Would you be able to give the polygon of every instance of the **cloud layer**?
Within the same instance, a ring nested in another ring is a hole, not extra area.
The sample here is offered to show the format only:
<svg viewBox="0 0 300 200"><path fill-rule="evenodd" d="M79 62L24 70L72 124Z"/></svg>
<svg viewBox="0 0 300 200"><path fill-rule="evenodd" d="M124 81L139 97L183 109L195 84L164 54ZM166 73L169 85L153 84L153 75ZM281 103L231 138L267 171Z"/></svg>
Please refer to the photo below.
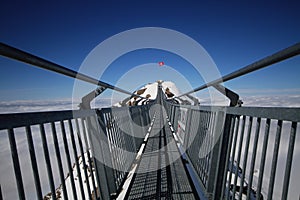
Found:
<svg viewBox="0 0 300 200"><path fill-rule="evenodd" d="M31 101L27 100L9 101L4 101L0 102L0 113L14 113L31 112L52 111L64 110L79 109L80 100L74 100L68 99L66 100L39 100ZM106 98L108 99L98 99L94 102L92 102L92 107L98 107L96 108L107 107L111 105L112 105L111 99Z"/></svg>
<svg viewBox="0 0 300 200"><path fill-rule="evenodd" d="M240 98L243 102L243 106L264 107L300 107L300 95L284 95L265 96L259 95L261 96L241 96ZM213 104L215 105L224 106L228 106L229 104L229 100L225 99L225 98L221 96L215 99L214 98ZM209 105L211 104L211 100L207 98L203 98L205 99L200 99L200 104L203 105Z"/></svg>

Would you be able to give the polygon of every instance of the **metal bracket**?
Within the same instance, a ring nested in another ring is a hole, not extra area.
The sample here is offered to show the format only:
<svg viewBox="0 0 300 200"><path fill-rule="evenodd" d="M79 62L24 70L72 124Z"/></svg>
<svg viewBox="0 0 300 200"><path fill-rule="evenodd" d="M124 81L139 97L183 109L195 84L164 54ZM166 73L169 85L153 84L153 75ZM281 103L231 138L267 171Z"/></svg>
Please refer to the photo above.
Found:
<svg viewBox="0 0 300 200"><path fill-rule="evenodd" d="M217 90L228 98L230 99L230 107L239 107L244 103L239 99L239 95L234 92L231 90L227 88L222 85L218 84L213 85L213 86L216 90L217 88Z"/></svg>
<svg viewBox="0 0 300 200"><path fill-rule="evenodd" d="M122 107L126 106L127 104L126 103L133 97L131 96L130 96L126 98L120 103Z"/></svg>
<svg viewBox="0 0 300 200"><path fill-rule="evenodd" d="M82 98L81 103L79 105L80 109L91 109L91 107L90 102L98 96L106 89L108 88L101 86L100 86L83 97Z"/></svg>

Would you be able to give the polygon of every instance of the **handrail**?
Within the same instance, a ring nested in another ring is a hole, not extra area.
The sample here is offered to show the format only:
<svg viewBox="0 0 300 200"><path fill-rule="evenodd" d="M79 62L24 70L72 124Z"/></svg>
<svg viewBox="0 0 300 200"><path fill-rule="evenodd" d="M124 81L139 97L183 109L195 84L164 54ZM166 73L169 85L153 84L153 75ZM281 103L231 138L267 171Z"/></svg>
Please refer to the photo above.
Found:
<svg viewBox="0 0 300 200"><path fill-rule="evenodd" d="M174 134L180 139L178 144L182 149L186 149L184 156L187 161L186 165L190 166L190 172L194 178L193 183L199 185L200 191L209 199L220 200L218 199L237 199L245 199L271 199L276 196L281 199L287 199L293 175L296 171L292 171L293 155L297 142L294 138L299 131L298 129L300 122L300 108L280 107L239 107L217 106L194 106L180 105L164 101L167 112L169 121L174 129ZM274 180L280 177L283 181L283 184L277 187ZM275 173L279 162L283 162L283 166L278 169L281 173ZM271 156L271 163L267 165L267 156ZM290 139L282 140L281 134ZM263 187L268 187L268 191L263 191ZM282 177L278 174L285 174ZM283 146L289 147L281 149ZM258 155L260 151L260 160ZM257 179L254 181L255 175ZM240 187L243 183L244 187Z"/></svg>
<svg viewBox="0 0 300 200"><path fill-rule="evenodd" d="M67 68L39 57L26 52L16 48L10 46L0 42L0 55L13 59L41 68L55 72L61 74L77 79L90 83L107 88L123 93L136 96L136 95L130 92L118 87L112 85L102 81L96 79L86 75Z"/></svg>
<svg viewBox="0 0 300 200"><path fill-rule="evenodd" d="M245 67L235 71L222 77L210 82L205 84L190 91L182 94L177 97L179 97L192 93L202 90L211 86L225 82L244 75L263 68L276 63L300 54L300 43L296 43L296 44L277 52L272 55L269 56L255 62Z"/></svg>

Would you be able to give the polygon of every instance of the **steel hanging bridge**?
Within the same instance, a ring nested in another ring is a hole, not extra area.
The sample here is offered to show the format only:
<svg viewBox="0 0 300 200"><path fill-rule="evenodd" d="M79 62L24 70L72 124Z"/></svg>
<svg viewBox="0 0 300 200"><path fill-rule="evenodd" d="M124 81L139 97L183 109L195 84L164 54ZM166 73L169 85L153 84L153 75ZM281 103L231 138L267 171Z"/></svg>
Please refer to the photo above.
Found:
<svg viewBox="0 0 300 200"><path fill-rule="evenodd" d="M290 58L300 54L300 42L294 45L238 70L177 97L187 96L193 99L190 94L212 86L230 99L230 105L225 107L215 106L200 106L195 99L195 105L181 105L166 98L162 88L159 83L156 101L148 101L146 105L114 108L91 109L90 102L106 89L110 89L130 95L137 95L130 92L69 69L0 42L0 55L90 83L100 86L82 98L79 110L24 113L0 114L0 134L8 137L12 168L7 170L13 171L16 187L15 192L19 199L33 198L40 199L199 199L274 199L287 199L293 173L299 173L292 170L293 154L296 147L296 135L300 122L300 108L250 107L240 107L239 95L221 85L222 83ZM16 131L26 138L29 171L24 171L20 159L19 146L16 137ZM23 175L28 173L32 174L35 193L34 197L29 196ZM280 142L283 135L289 137L287 151L280 151ZM46 166L47 182L41 182L41 162ZM3 182L0 186L0 199L6 199L7 193ZM276 196L275 181L281 178L280 197ZM280 155L284 157L285 163L282 169L277 168ZM43 157L37 156L37 145L41 146ZM267 163L267 155L271 155L271 162ZM40 144L35 143L35 137L39 138ZM44 189L49 188L50 192Z"/></svg>

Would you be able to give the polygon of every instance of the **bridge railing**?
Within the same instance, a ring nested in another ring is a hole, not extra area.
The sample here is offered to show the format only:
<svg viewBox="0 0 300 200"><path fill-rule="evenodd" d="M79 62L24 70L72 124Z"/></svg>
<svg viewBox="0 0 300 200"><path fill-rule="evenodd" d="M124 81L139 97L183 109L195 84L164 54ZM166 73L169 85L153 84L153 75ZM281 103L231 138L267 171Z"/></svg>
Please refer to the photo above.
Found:
<svg viewBox="0 0 300 200"><path fill-rule="evenodd" d="M140 106L116 108L105 108L98 110L98 121L100 125L100 135L96 128L96 132L91 131L92 137L91 141L94 151L94 156L100 167L98 170L102 174L106 174L107 178L106 179L107 183L104 183L100 186L108 191L101 191L105 194L104 199L114 198L121 192L123 184L132 165L136 158L139 149L144 140L148 128L150 124L150 115L149 113L150 105L143 105L145 106ZM102 166L106 169L101 169Z"/></svg>
<svg viewBox="0 0 300 200"><path fill-rule="evenodd" d="M292 171L293 155L295 147L295 139L297 128L300 124L300 108L279 108L231 107L181 106L174 104L166 103L166 106L170 121L179 140L188 158L203 193L207 199L240 199L245 196L249 199L268 199L276 198L287 199L289 187L290 179L297 171ZM276 181L282 181L282 184L275 184ZM224 149L225 145L229 148Z"/></svg>
<svg viewBox="0 0 300 200"><path fill-rule="evenodd" d="M106 108L98 110L81 110L7 114L0 114L0 130L1 138L9 141L7 155L0 154L2 158L11 155L12 165L6 173L12 173L15 179L17 188L10 188L6 185L1 185L1 199L9 197L23 199L44 199L45 196L50 199L55 199L62 195L66 199L108 199L113 198L120 190L140 146L146 133L146 128L150 121L148 111L150 107L149 105L129 108ZM29 176L33 177L34 182L31 187L27 179L23 180ZM26 164L19 161L24 161L23 156L31 159L25 160ZM47 176L44 173L43 167L46 168ZM129 153L122 153L126 149ZM131 126L136 123L136 127ZM17 194L11 196L12 193Z"/></svg>
<svg viewBox="0 0 300 200"><path fill-rule="evenodd" d="M88 173L95 171L90 149L90 142L87 133L88 125L86 122L87 119L96 118L96 111L88 110L82 110L78 111L62 111L48 112L30 113L0 114L0 127L2 140L6 133L9 141L9 151L11 155L13 173L16 181L17 191L12 192L12 188L7 188L3 184L2 192L3 196L10 195L5 192L8 190L12 193L18 194L19 199L34 198L32 194L27 193L25 187L29 183L23 180L24 175L33 174L35 190L37 199L43 199L45 195L50 191L44 191L50 187L51 194L49 198L55 199L57 194L56 188L59 186L55 183L60 182L62 187L62 194L66 200L68 196L75 199L80 195L84 196L84 190L89 191L92 196L91 191L95 191L99 184L98 176L92 174L92 179L86 182L86 187L83 186L83 180L87 180ZM20 165L20 154L31 158L26 164L30 166L25 169L25 164ZM84 174L78 173L80 169L79 156L81 156L83 162L85 162ZM45 178L41 171L41 166L46 167L47 171L47 184L43 181ZM66 191L66 181L67 173L69 177L71 191ZM75 173L80 177L78 181L75 185ZM17 135L25 144L15 139ZM41 155L40 151L44 152L42 156L36 156ZM53 168L58 169L55 173ZM73 162L76 165L74 170ZM53 166L55 162L58 166Z"/></svg>

